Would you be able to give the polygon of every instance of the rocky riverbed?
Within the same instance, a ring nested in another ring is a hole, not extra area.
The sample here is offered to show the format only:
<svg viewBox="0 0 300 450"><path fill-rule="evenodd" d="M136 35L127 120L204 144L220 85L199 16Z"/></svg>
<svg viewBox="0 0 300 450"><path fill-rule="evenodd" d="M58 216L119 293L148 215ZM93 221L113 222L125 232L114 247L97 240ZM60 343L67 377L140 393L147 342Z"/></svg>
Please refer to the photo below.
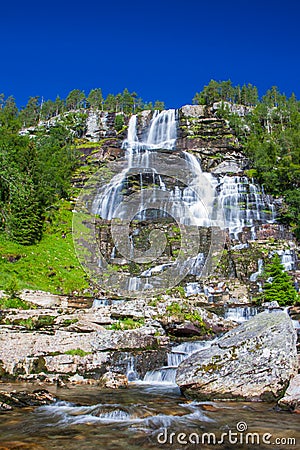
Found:
<svg viewBox="0 0 300 450"><path fill-rule="evenodd" d="M98 301L98 306L93 308L79 309L52 306L52 299L47 308L43 307L27 310L1 310L0 337L0 379L42 380L49 382L57 382L63 384L67 382L90 382L102 380L104 384L113 377L111 373L126 375L129 363L134 357L135 363L135 371L141 379L150 368L154 369L166 364L168 350L176 337L208 339L221 332L227 331L236 325L233 321L225 319L198 306L192 301L169 297L161 301L136 300L125 302L116 301L108 306L105 301ZM121 377L120 384L127 384Z"/></svg>
<svg viewBox="0 0 300 450"><path fill-rule="evenodd" d="M89 308L73 308L67 305L58 307L52 299L40 306L27 310L1 310L0 315L0 374L1 382L27 381L38 384L66 387L76 384L93 384L108 388L126 388L128 384L128 373L133 370L136 379L143 379L146 373L167 365L168 354L177 341L211 340L219 336L212 346L192 355L181 364L177 372L177 383L186 395L203 399L276 400L282 397L292 379L291 384L279 406L286 409L299 410L299 399L298 364L296 346L296 332L287 313L277 309L270 315L272 308L239 326L236 321L224 318L198 305L197 300L176 298L167 295L159 300L136 300L126 301L102 299L94 302L94 306Z"/></svg>

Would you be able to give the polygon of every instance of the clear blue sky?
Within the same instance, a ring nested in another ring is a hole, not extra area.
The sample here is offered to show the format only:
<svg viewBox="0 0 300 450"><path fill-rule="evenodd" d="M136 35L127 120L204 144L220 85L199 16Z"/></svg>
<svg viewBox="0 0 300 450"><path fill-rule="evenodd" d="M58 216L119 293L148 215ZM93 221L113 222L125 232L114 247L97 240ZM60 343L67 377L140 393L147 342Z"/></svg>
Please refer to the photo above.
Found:
<svg viewBox="0 0 300 450"><path fill-rule="evenodd" d="M231 79L234 84L252 83L257 86L261 95L274 84L289 96L293 91L300 100L300 39L299 35L300 3L296 0L233 0L126 0L97 0L23 1L2 1L0 26L1 44L0 93L14 95L19 106L26 104L28 97L38 95L53 99L58 95L64 98L71 89L82 89L87 95L91 88L100 87L105 95L120 92L126 87L131 91L135 91L146 101L164 100L167 107L177 107L191 102L194 94L212 79L221 80Z"/></svg>

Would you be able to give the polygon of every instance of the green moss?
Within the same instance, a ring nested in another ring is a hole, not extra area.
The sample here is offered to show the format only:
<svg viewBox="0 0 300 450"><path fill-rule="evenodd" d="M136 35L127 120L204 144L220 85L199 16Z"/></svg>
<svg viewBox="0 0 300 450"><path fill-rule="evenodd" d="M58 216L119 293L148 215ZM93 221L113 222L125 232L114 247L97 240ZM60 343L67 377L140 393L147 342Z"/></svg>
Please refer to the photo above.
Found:
<svg viewBox="0 0 300 450"><path fill-rule="evenodd" d="M140 327L144 325L144 318L143 318L136 320L133 319L129 317L126 317L126 318L119 320L115 323L110 326L109 329L114 330L126 330L135 329Z"/></svg>
<svg viewBox="0 0 300 450"><path fill-rule="evenodd" d="M85 356L89 354L91 354L91 352L87 352L79 348L75 349L68 350L64 353L67 355L77 356L81 356L81 357Z"/></svg>
<svg viewBox="0 0 300 450"><path fill-rule="evenodd" d="M78 322L78 319L74 318L75 319L66 319L62 322L61 326L66 327L72 324L74 324Z"/></svg>

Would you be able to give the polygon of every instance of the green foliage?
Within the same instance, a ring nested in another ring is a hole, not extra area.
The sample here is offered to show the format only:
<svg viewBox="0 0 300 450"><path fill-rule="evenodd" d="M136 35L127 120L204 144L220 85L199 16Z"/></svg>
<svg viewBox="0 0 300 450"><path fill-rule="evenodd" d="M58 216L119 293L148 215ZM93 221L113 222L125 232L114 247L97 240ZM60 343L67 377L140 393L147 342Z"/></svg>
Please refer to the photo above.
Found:
<svg viewBox="0 0 300 450"><path fill-rule="evenodd" d="M280 261L278 254L275 254L270 264L266 265L265 269L261 277L265 280L261 297L265 302L277 301L280 306L290 305L295 303L299 298L299 296L294 288L292 279L284 269L284 268ZM270 281L268 282L268 278Z"/></svg>
<svg viewBox="0 0 300 450"><path fill-rule="evenodd" d="M191 306L187 304L182 304L182 305L176 302L172 302L171 304L166 307L166 310L169 315L178 317L178 319L183 320L189 321L195 324L199 327L205 332L209 331L208 330L201 316L197 310L193 310Z"/></svg>
<svg viewBox="0 0 300 450"><path fill-rule="evenodd" d="M87 98L87 106L94 109L103 110L103 104L104 98L103 100L102 90L99 88L95 89L92 89L89 93L88 97Z"/></svg>
<svg viewBox="0 0 300 450"><path fill-rule="evenodd" d="M1 299L0 297L0 308L3 309L22 309L26 310L34 308L35 306L21 299L17 298L2 297Z"/></svg>
<svg viewBox="0 0 300 450"><path fill-rule="evenodd" d="M18 324L19 325L24 327L28 330L33 330L35 328L35 324L33 319L32 318L28 318L26 319L22 319L20 320L16 323L16 320L14 324Z"/></svg>
<svg viewBox="0 0 300 450"><path fill-rule="evenodd" d="M79 90L80 89L73 89L68 95L66 99L66 106L67 110L73 110L78 109L83 107L85 103L85 96L84 92Z"/></svg>
<svg viewBox="0 0 300 450"><path fill-rule="evenodd" d="M16 299L19 297L20 291L20 287L17 279L15 278L17 277L12 277L7 283L4 288L4 292L6 296L10 299Z"/></svg>
<svg viewBox="0 0 300 450"><path fill-rule="evenodd" d="M65 319L61 325L64 327L66 327L70 325L74 324L78 322L78 319L74 318L75 319Z"/></svg>
<svg viewBox="0 0 300 450"><path fill-rule="evenodd" d="M209 105L215 102L224 101L241 104L246 105L244 106L256 105L258 101L258 92L256 87L251 84L244 84L241 89L240 85L234 86L232 85L231 80L221 81L211 80L208 85L204 87L202 91L198 93L196 93L193 99L193 103L196 104Z"/></svg>
<svg viewBox="0 0 300 450"><path fill-rule="evenodd" d="M115 116L115 127L116 131L121 131L123 129L124 125L124 116L121 114L119 114Z"/></svg>
<svg viewBox="0 0 300 450"><path fill-rule="evenodd" d="M172 315L176 315L181 314L182 310L181 306L176 302L172 302L171 304L166 307L166 311Z"/></svg>
<svg viewBox="0 0 300 450"><path fill-rule="evenodd" d="M65 354L68 355L84 357L85 356L91 354L91 352L87 352L82 349L78 348L76 349L71 349L66 351Z"/></svg>
<svg viewBox="0 0 300 450"><path fill-rule="evenodd" d="M59 126L51 128L48 134L38 135L34 141L25 136L19 136L15 131L0 127L0 224L11 240L26 245L32 244L41 239L45 210L60 197L67 197L71 189L70 182L72 172L77 163L76 150L66 144L68 140L68 133L65 128Z"/></svg>
<svg viewBox="0 0 300 450"><path fill-rule="evenodd" d="M133 319L129 317L126 317L126 318L118 320L118 321L110 326L110 329L115 330L126 330L135 329L140 327L144 325L144 318L143 318L136 320Z"/></svg>
<svg viewBox="0 0 300 450"><path fill-rule="evenodd" d="M166 294L169 295L178 295L182 298L184 298L186 297L186 293L185 292L184 287L179 285L172 288L166 290Z"/></svg>

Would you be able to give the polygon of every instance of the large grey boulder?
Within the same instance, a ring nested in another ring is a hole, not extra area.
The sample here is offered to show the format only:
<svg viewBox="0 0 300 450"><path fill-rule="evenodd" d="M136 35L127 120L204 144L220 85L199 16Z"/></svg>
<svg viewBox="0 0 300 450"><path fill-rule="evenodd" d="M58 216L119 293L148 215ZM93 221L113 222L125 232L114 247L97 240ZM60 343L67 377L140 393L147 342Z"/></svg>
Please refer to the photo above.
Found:
<svg viewBox="0 0 300 450"><path fill-rule="evenodd" d="M283 398L279 400L278 405L284 409L287 409L300 413L300 373L293 378L291 380L288 388Z"/></svg>
<svg viewBox="0 0 300 450"><path fill-rule="evenodd" d="M272 401L282 396L290 380L297 372L296 334L291 320L285 312L262 312L247 322L232 330L216 341L212 347L193 354L180 365L177 372L176 381L185 395L189 397L201 399L220 399L261 400Z"/></svg>

